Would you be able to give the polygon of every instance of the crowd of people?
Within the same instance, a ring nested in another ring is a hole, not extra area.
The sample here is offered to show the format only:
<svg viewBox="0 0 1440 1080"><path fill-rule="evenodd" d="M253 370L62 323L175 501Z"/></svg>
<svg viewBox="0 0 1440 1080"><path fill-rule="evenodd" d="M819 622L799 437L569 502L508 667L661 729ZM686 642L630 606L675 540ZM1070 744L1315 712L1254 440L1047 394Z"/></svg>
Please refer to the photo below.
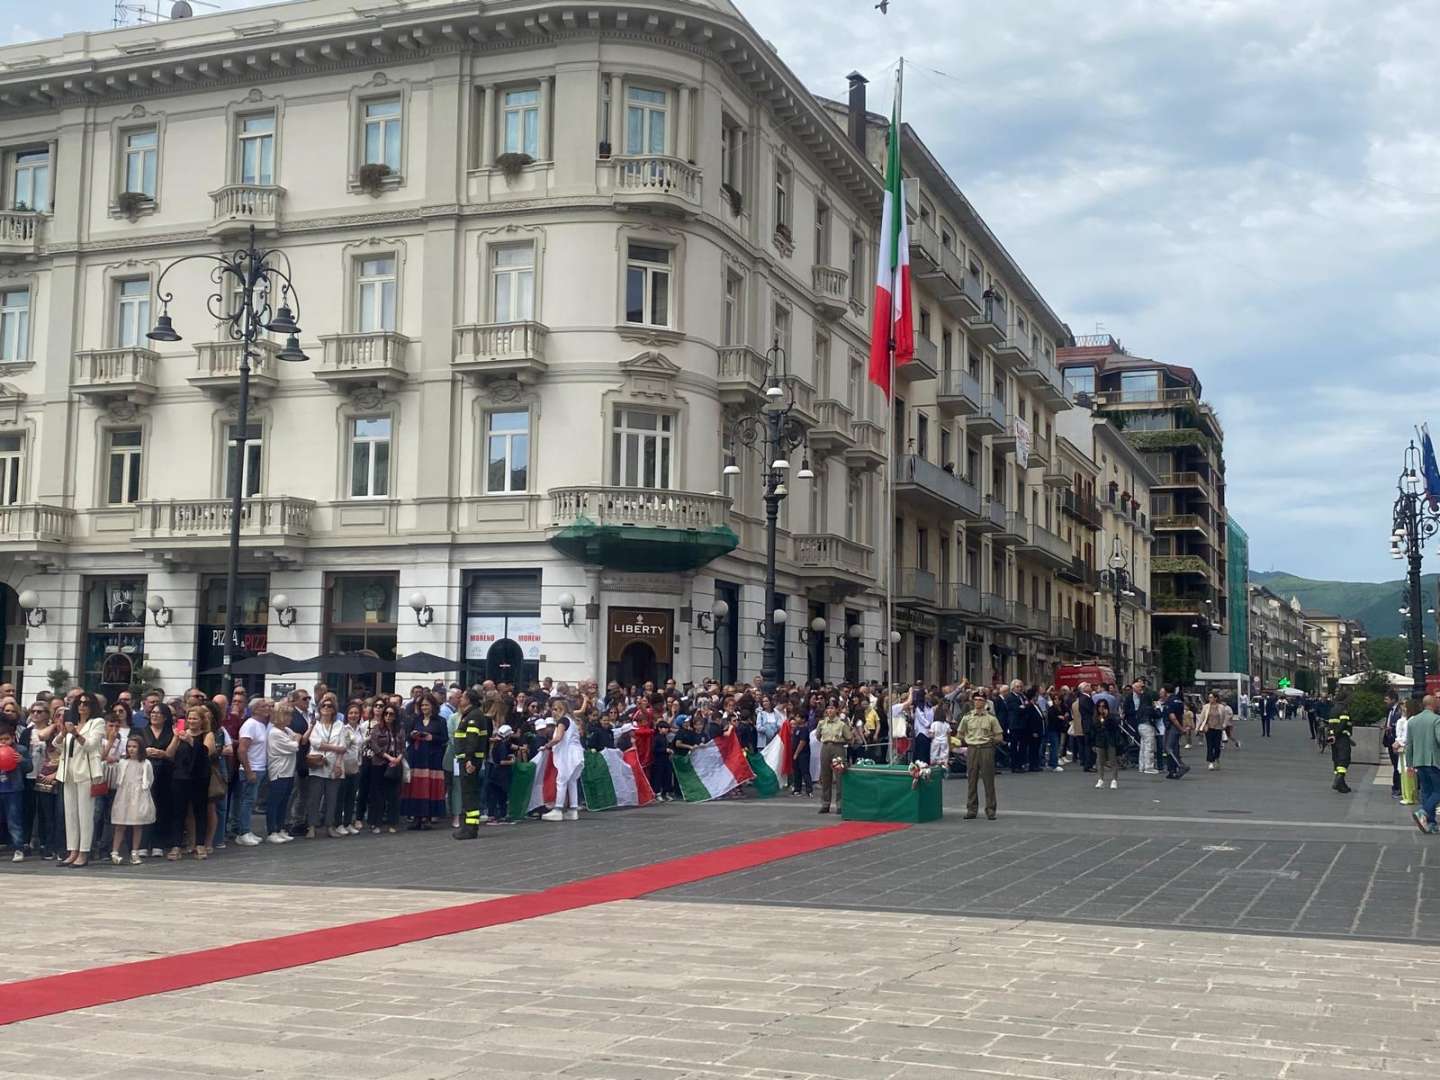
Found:
<svg viewBox="0 0 1440 1080"><path fill-rule="evenodd" d="M567 685L546 678L522 690L503 684L411 686L408 696L380 694L343 700L323 683L276 700L250 696L242 685L229 698L192 688L182 697L122 691L113 703L79 688L60 696L44 692L22 707L11 686L0 686L0 834L16 863L32 856L75 868L106 857L113 863L208 858L217 850L313 839L431 829L448 819L457 839L473 839L481 826L509 825L508 790L515 765L569 739L590 750L633 748L659 801L680 797L673 762L723 734L734 733L746 751L763 751L778 738L790 796L813 799L819 779L822 814L840 809L839 758L910 761L968 777L966 817L977 817L982 784L987 817L996 816L995 773L1063 772L1070 765L1097 776L1095 787L1118 788L1121 763L1136 765L1140 774L1179 779L1191 770L1181 757L1196 736L1204 741L1207 768L1218 769L1224 745L1234 745L1234 712L1213 693L1203 701L1163 686L1157 694L1141 678L1121 693L1114 686L1028 687L1020 682L901 687L893 696L877 683L778 687L767 694L757 678L748 684ZM537 815L551 821L575 820L574 799Z"/></svg>

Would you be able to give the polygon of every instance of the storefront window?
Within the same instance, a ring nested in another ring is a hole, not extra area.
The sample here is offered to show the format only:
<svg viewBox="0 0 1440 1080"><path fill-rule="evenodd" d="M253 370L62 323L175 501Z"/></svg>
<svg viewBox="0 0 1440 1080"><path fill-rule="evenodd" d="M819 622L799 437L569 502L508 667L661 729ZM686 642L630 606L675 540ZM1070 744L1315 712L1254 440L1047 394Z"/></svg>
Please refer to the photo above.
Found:
<svg viewBox="0 0 1440 1080"><path fill-rule="evenodd" d="M539 662L542 646L540 607L541 577L539 571L477 571L468 576L465 589L466 607L463 648L465 682L472 684L488 679L523 689L539 678Z"/></svg>
<svg viewBox="0 0 1440 1080"><path fill-rule="evenodd" d="M86 689L102 693L112 700L120 690L130 686L136 673L143 663L144 637L144 608L146 581L145 577L88 578L85 605L86 625L84 663L82 682Z"/></svg>
<svg viewBox="0 0 1440 1080"><path fill-rule="evenodd" d="M217 575L203 579L196 642L197 686L208 694L220 693L223 687L223 675L206 675L202 673L221 667L224 661L226 610L226 577ZM244 659L268 650L269 589L267 576L257 575L237 578L236 624L231 654L233 660ZM244 685L252 697L264 691L264 677L259 675L236 676L235 683Z"/></svg>
<svg viewBox="0 0 1440 1080"><path fill-rule="evenodd" d="M327 576L326 651L341 653L371 653L384 660L392 660L396 657L398 574L346 574ZM391 691L394 686L394 674L367 674L346 676L322 673L323 680L342 697L367 695L378 691Z"/></svg>

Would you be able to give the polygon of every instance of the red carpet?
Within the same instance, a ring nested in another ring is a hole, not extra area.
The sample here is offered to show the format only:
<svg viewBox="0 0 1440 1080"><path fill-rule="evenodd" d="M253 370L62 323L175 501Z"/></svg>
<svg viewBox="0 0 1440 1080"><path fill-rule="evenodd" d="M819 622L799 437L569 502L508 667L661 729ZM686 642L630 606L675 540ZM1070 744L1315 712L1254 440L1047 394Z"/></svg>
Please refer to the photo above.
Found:
<svg viewBox="0 0 1440 1080"><path fill-rule="evenodd" d="M542 891L368 921L147 960L54 975L0 985L0 1025L277 970L614 901L632 899L658 891L907 828L904 824L849 822L738 845L569 883Z"/></svg>

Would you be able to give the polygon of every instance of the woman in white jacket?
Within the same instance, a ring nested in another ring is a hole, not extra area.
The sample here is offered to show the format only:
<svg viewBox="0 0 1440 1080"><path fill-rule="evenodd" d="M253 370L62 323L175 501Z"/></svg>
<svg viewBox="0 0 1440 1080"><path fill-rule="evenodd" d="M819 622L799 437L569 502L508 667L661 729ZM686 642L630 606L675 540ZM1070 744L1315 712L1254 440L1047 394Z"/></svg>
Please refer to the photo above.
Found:
<svg viewBox="0 0 1440 1080"><path fill-rule="evenodd" d="M63 787L65 832L68 855L57 865L79 867L87 865L93 837L94 811L92 784L104 778L101 750L105 732L105 720L94 696L84 692L65 712L56 777Z"/></svg>

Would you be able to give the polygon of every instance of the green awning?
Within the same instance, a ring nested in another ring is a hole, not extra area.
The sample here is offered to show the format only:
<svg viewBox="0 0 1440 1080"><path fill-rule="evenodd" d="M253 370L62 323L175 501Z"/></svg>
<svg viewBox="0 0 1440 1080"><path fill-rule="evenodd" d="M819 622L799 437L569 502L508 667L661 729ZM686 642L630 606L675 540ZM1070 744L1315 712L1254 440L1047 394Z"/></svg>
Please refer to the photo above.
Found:
<svg viewBox="0 0 1440 1080"><path fill-rule="evenodd" d="M705 529L676 529L659 527L622 525L603 526L581 519L550 538L550 544L575 560L612 569L641 572L669 573L696 569L735 549L739 543L737 535L727 526L717 526Z"/></svg>

